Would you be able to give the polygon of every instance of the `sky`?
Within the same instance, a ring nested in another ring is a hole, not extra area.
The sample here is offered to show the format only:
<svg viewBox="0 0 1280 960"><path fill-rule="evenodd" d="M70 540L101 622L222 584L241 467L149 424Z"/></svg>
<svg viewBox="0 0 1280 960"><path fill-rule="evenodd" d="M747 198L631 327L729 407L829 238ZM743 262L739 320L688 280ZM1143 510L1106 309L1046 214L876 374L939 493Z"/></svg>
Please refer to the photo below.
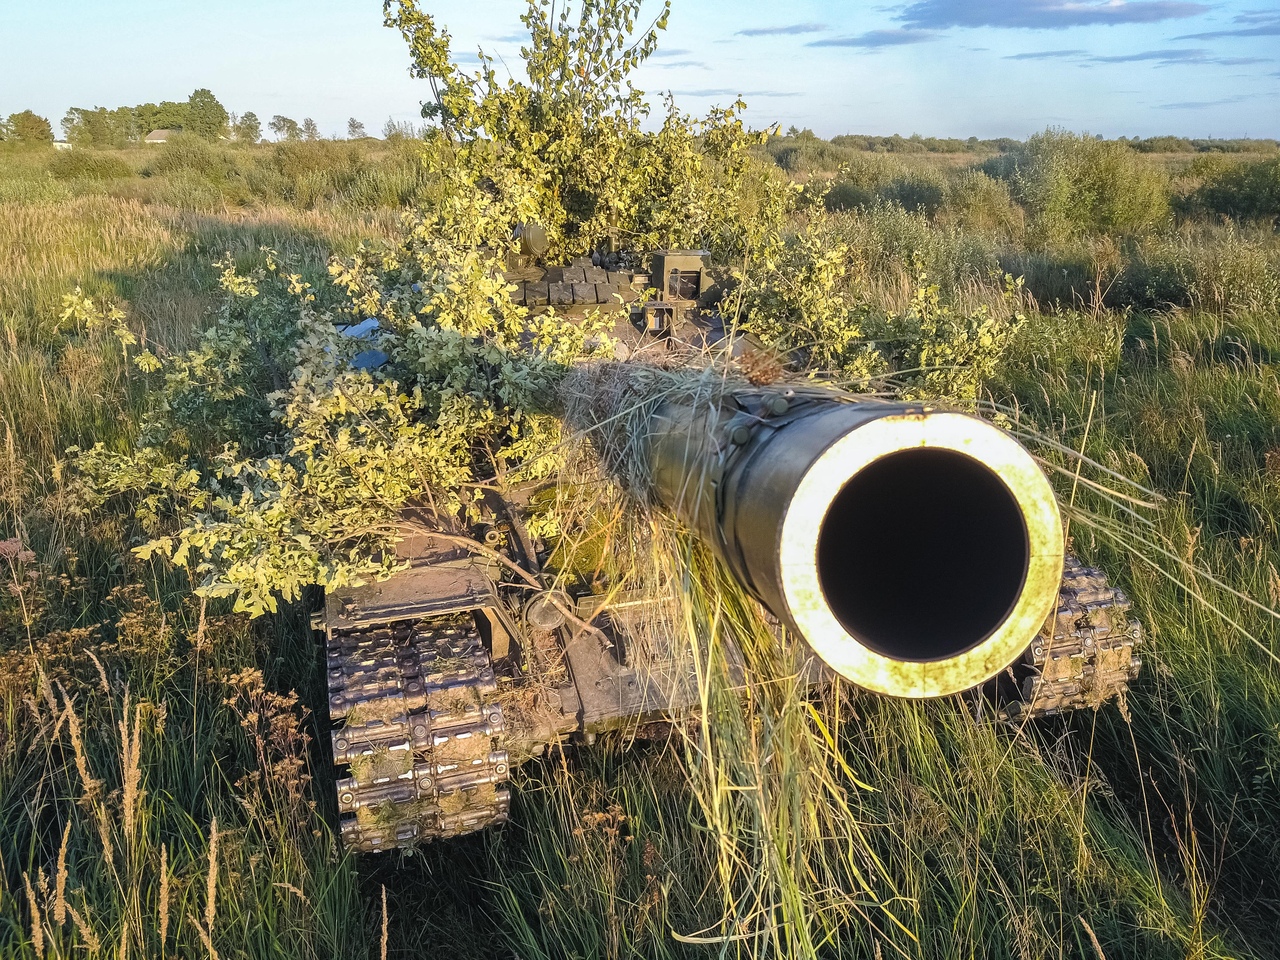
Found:
<svg viewBox="0 0 1280 960"><path fill-rule="evenodd" d="M661 93L670 90L681 108L696 115L743 95L751 125L807 126L823 137L849 133L1022 138L1050 125L1107 136L1280 137L1280 5L1236 0L919 0L867 3L824 0L676 0L657 55L639 69L634 82L659 109ZM315 118L324 134L345 134L348 117L356 117L376 134L387 120L416 121L427 84L408 77L408 53L397 32L384 28L378 0L0 0L0 115L30 108L57 123L69 107L115 106L184 99L197 87L210 87L231 112L255 111L265 124L272 115ZM449 29L460 66L474 67L477 47L499 58L499 66L519 77L523 0L422 0L421 7ZM646 11L656 16L657 0L647 0Z"/></svg>

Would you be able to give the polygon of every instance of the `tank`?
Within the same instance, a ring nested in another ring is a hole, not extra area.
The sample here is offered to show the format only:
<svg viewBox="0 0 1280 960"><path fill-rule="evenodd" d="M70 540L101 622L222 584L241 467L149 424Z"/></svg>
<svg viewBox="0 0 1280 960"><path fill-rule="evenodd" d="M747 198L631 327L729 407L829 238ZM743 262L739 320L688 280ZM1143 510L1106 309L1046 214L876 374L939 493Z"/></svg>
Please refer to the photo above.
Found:
<svg viewBox="0 0 1280 960"><path fill-rule="evenodd" d="M818 385L732 385L692 395L644 393L664 375L653 358L683 342L720 340L725 332L697 311L709 286L698 251L663 251L652 274L603 270L618 307L627 360L586 366L569 374L562 415L597 447L604 463L635 495L672 514L708 545L777 627L804 641L811 653L809 683L827 683L838 677L881 695L924 699L969 691L996 716L1021 721L1100 705L1124 692L1140 668L1141 628L1123 594L1064 550L1061 518L1051 487L1034 459L1011 436L979 418L907 404L872 402ZM681 716L699 705L696 675L676 640L677 603L671 587L656 583L628 591L596 576L567 591L545 568L553 553L526 525L536 489L489 494L480 527L441 527L410 511L403 518L405 571L384 582L332 593L314 622L326 644L331 734L343 844L372 853L475 832L508 819L512 768L569 739L590 741L603 731ZM626 428L635 441L625 455L609 443L618 395L637 396ZM522 296L545 282L524 274Z"/></svg>

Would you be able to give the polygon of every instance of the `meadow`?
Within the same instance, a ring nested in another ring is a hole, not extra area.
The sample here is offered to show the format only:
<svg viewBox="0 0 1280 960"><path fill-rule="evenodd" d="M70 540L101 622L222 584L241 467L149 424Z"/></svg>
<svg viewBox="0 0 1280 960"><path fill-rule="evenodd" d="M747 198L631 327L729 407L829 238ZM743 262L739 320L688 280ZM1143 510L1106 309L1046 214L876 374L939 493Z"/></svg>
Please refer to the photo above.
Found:
<svg viewBox="0 0 1280 960"><path fill-rule="evenodd" d="M1124 704L1022 726L975 719L965 701L900 703L838 686L806 695L794 683L794 652L779 648L728 585L722 597L755 679L746 698L728 697L707 712L718 726L653 743L607 740L532 764L521 773L510 825L405 855L347 856L337 844L321 653L307 625L317 591L255 620L195 591L181 568L133 552L177 502L144 492L89 493L75 454L96 444L121 457L146 446L158 422L156 403L181 400L180 372L234 414L280 369L253 351L149 369L137 357L190 358L229 317L272 349L276 316L228 305L229 274L248 278L278 259L325 304L340 301L329 258L378 257L414 229L401 213L432 204L442 191L438 144L414 140L226 146L191 140L121 151L0 150L0 575L0 956L446 957L786 956L1264 958L1280 955L1280 667L1275 613L1280 604L1280 162L1274 143L1165 153L1050 130L1028 140L948 152L876 150L793 132L745 152L740 176L780 191L777 269L756 291L757 337L833 378L909 382L921 324L952 325L948 349L961 350L973 317L999 322L998 350L963 355L942 378L917 384L1060 445L1075 549L1126 589L1146 629L1145 668ZM1150 509L1072 481L1073 451L1145 492ZM842 355L827 345L855 323L860 331ZM205 426L215 446L252 437Z"/></svg>

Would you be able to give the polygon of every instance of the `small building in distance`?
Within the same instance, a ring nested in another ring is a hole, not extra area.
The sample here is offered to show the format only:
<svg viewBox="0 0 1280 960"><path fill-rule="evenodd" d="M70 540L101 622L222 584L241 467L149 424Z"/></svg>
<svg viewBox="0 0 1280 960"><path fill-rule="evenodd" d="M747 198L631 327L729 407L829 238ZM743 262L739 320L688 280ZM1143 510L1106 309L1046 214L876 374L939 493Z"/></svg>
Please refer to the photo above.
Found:
<svg viewBox="0 0 1280 960"><path fill-rule="evenodd" d="M151 132L144 137L144 142L150 144L164 144L170 139L177 135L179 131L171 129L160 129Z"/></svg>
<svg viewBox="0 0 1280 960"><path fill-rule="evenodd" d="M60 140L55 140L53 144L54 149L61 151L73 149L73 144L69 142Z"/></svg>

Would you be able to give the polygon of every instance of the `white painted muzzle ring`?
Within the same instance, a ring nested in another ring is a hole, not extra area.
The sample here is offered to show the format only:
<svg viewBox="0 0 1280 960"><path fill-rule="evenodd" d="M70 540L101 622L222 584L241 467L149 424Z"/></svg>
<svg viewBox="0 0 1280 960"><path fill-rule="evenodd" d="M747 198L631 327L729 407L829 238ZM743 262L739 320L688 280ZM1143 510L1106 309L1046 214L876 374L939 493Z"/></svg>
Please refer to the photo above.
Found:
<svg viewBox="0 0 1280 960"><path fill-rule="evenodd" d="M1063 570L1064 540L1058 504L1046 476L1028 452L1009 435L981 419L962 413L890 414L857 427L828 447L813 463L799 483L782 523L779 559L784 598L790 618L817 655L843 677L865 689L884 694L912 698L939 697L973 688L1008 667L1033 641L1056 605ZM982 463L1005 484L1023 514L1028 538L1028 566L1023 588L1009 613L982 642L953 657L925 662L893 659L868 648L842 626L825 600L818 569L817 544L828 509L849 480L883 456L919 448L953 451Z"/></svg>

